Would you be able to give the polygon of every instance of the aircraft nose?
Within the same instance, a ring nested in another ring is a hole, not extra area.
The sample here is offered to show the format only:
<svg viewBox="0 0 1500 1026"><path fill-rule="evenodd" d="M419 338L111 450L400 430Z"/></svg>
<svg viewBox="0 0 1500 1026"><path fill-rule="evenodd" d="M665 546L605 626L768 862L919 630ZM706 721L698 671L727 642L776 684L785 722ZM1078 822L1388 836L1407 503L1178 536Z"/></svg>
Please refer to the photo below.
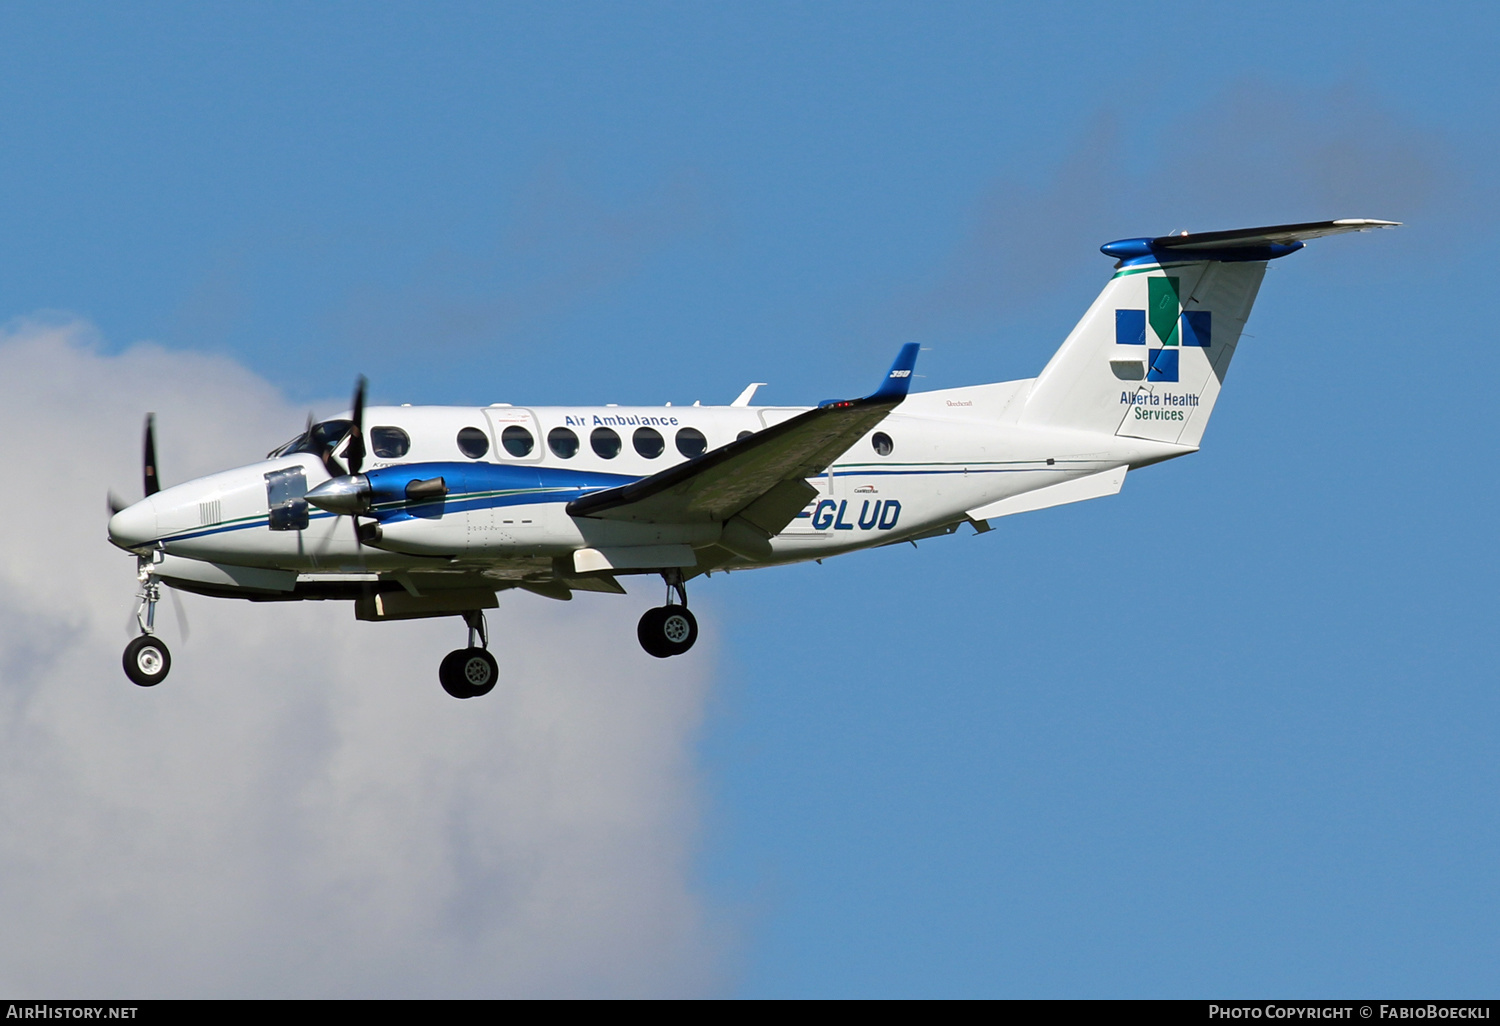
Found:
<svg viewBox="0 0 1500 1026"><path fill-rule="evenodd" d="M157 540L157 514L154 502L149 497L112 515L108 525L109 541L122 548L131 549L147 545Z"/></svg>

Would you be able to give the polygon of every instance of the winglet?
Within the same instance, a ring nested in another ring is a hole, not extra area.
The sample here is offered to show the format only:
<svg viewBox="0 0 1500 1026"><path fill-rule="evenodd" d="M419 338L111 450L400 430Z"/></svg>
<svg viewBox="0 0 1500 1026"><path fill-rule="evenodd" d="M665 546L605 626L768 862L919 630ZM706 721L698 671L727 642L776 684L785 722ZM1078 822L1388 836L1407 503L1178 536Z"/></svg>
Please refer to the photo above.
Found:
<svg viewBox="0 0 1500 1026"><path fill-rule="evenodd" d="M901 399L907 395L915 365L920 349L920 344L914 342L903 345L880 387L868 399Z"/></svg>
<svg viewBox="0 0 1500 1026"><path fill-rule="evenodd" d="M894 401L898 403L907 395L920 347L920 343L907 343L902 347L885 378L875 392L859 400L827 400L819 404L820 407Z"/></svg>

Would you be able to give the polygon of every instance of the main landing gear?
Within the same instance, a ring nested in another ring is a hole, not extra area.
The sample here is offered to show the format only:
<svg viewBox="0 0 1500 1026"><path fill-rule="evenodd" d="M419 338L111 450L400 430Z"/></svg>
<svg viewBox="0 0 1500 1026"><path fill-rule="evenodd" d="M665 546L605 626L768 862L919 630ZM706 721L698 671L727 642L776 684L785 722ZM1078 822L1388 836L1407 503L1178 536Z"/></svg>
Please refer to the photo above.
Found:
<svg viewBox="0 0 1500 1026"><path fill-rule="evenodd" d="M154 635L154 622L155 608L161 597L161 584L151 572L149 562L142 560L138 574L142 587L136 618L142 634L129 643L124 651L122 661L124 672L133 683L143 687L151 687L163 681L170 671L171 657L167 646Z"/></svg>
<svg viewBox="0 0 1500 1026"><path fill-rule="evenodd" d="M668 602L663 606L647 610L638 623L638 641L647 653L658 658L665 658L685 653L694 645L698 634L696 619L687 607L687 598L681 570L673 570L662 573L668 589ZM680 600L677 604L670 601L674 590Z"/></svg>
<svg viewBox="0 0 1500 1026"><path fill-rule="evenodd" d="M499 671L497 662L487 649L488 642L487 627L482 611L476 610L463 613L469 632L468 647L451 652L442 660L439 670L440 681L445 691L454 698L465 699L482 696L490 692L498 681Z"/></svg>

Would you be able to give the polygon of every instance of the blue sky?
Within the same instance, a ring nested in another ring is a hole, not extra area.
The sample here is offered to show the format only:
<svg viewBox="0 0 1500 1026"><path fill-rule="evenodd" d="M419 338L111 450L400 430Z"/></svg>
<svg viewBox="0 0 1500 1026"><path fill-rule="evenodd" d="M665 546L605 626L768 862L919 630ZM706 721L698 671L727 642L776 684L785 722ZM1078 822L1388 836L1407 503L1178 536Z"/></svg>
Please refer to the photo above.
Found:
<svg viewBox="0 0 1500 1026"><path fill-rule="evenodd" d="M806 403L867 390L902 341L923 342L920 388L1035 375L1107 277L1098 244L1120 237L1336 217L1396 218L1398 232L1323 241L1273 266L1200 455L1132 475L1119 497L998 521L997 530L698 584L692 594L716 651L692 760L699 793L690 880L723 939L717 992L749 996L1492 995L1500 956L1495 598L1492 274L1485 245L1496 226L1497 14L1479 5L427 4L37 5L0 12L0 307L6 318L85 318L106 357L143 342L237 362L295 406L328 403L364 372L377 402L726 402L755 379L768 403ZM278 436L248 438L224 462L266 450L301 424L291 412ZM633 624L640 596L594 614ZM172 441L193 429L162 420L165 475Z"/></svg>

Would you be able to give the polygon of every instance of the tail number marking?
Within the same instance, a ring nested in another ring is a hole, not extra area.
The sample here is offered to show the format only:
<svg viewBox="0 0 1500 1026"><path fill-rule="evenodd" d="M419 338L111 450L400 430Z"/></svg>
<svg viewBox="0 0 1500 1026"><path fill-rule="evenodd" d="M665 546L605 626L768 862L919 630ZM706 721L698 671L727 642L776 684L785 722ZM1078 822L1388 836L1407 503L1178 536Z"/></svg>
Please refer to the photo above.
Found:
<svg viewBox="0 0 1500 1026"><path fill-rule="evenodd" d="M898 524L902 504L896 500L863 500L857 516L850 517L849 500L822 499L816 506L811 519L813 528L817 530L891 530Z"/></svg>

